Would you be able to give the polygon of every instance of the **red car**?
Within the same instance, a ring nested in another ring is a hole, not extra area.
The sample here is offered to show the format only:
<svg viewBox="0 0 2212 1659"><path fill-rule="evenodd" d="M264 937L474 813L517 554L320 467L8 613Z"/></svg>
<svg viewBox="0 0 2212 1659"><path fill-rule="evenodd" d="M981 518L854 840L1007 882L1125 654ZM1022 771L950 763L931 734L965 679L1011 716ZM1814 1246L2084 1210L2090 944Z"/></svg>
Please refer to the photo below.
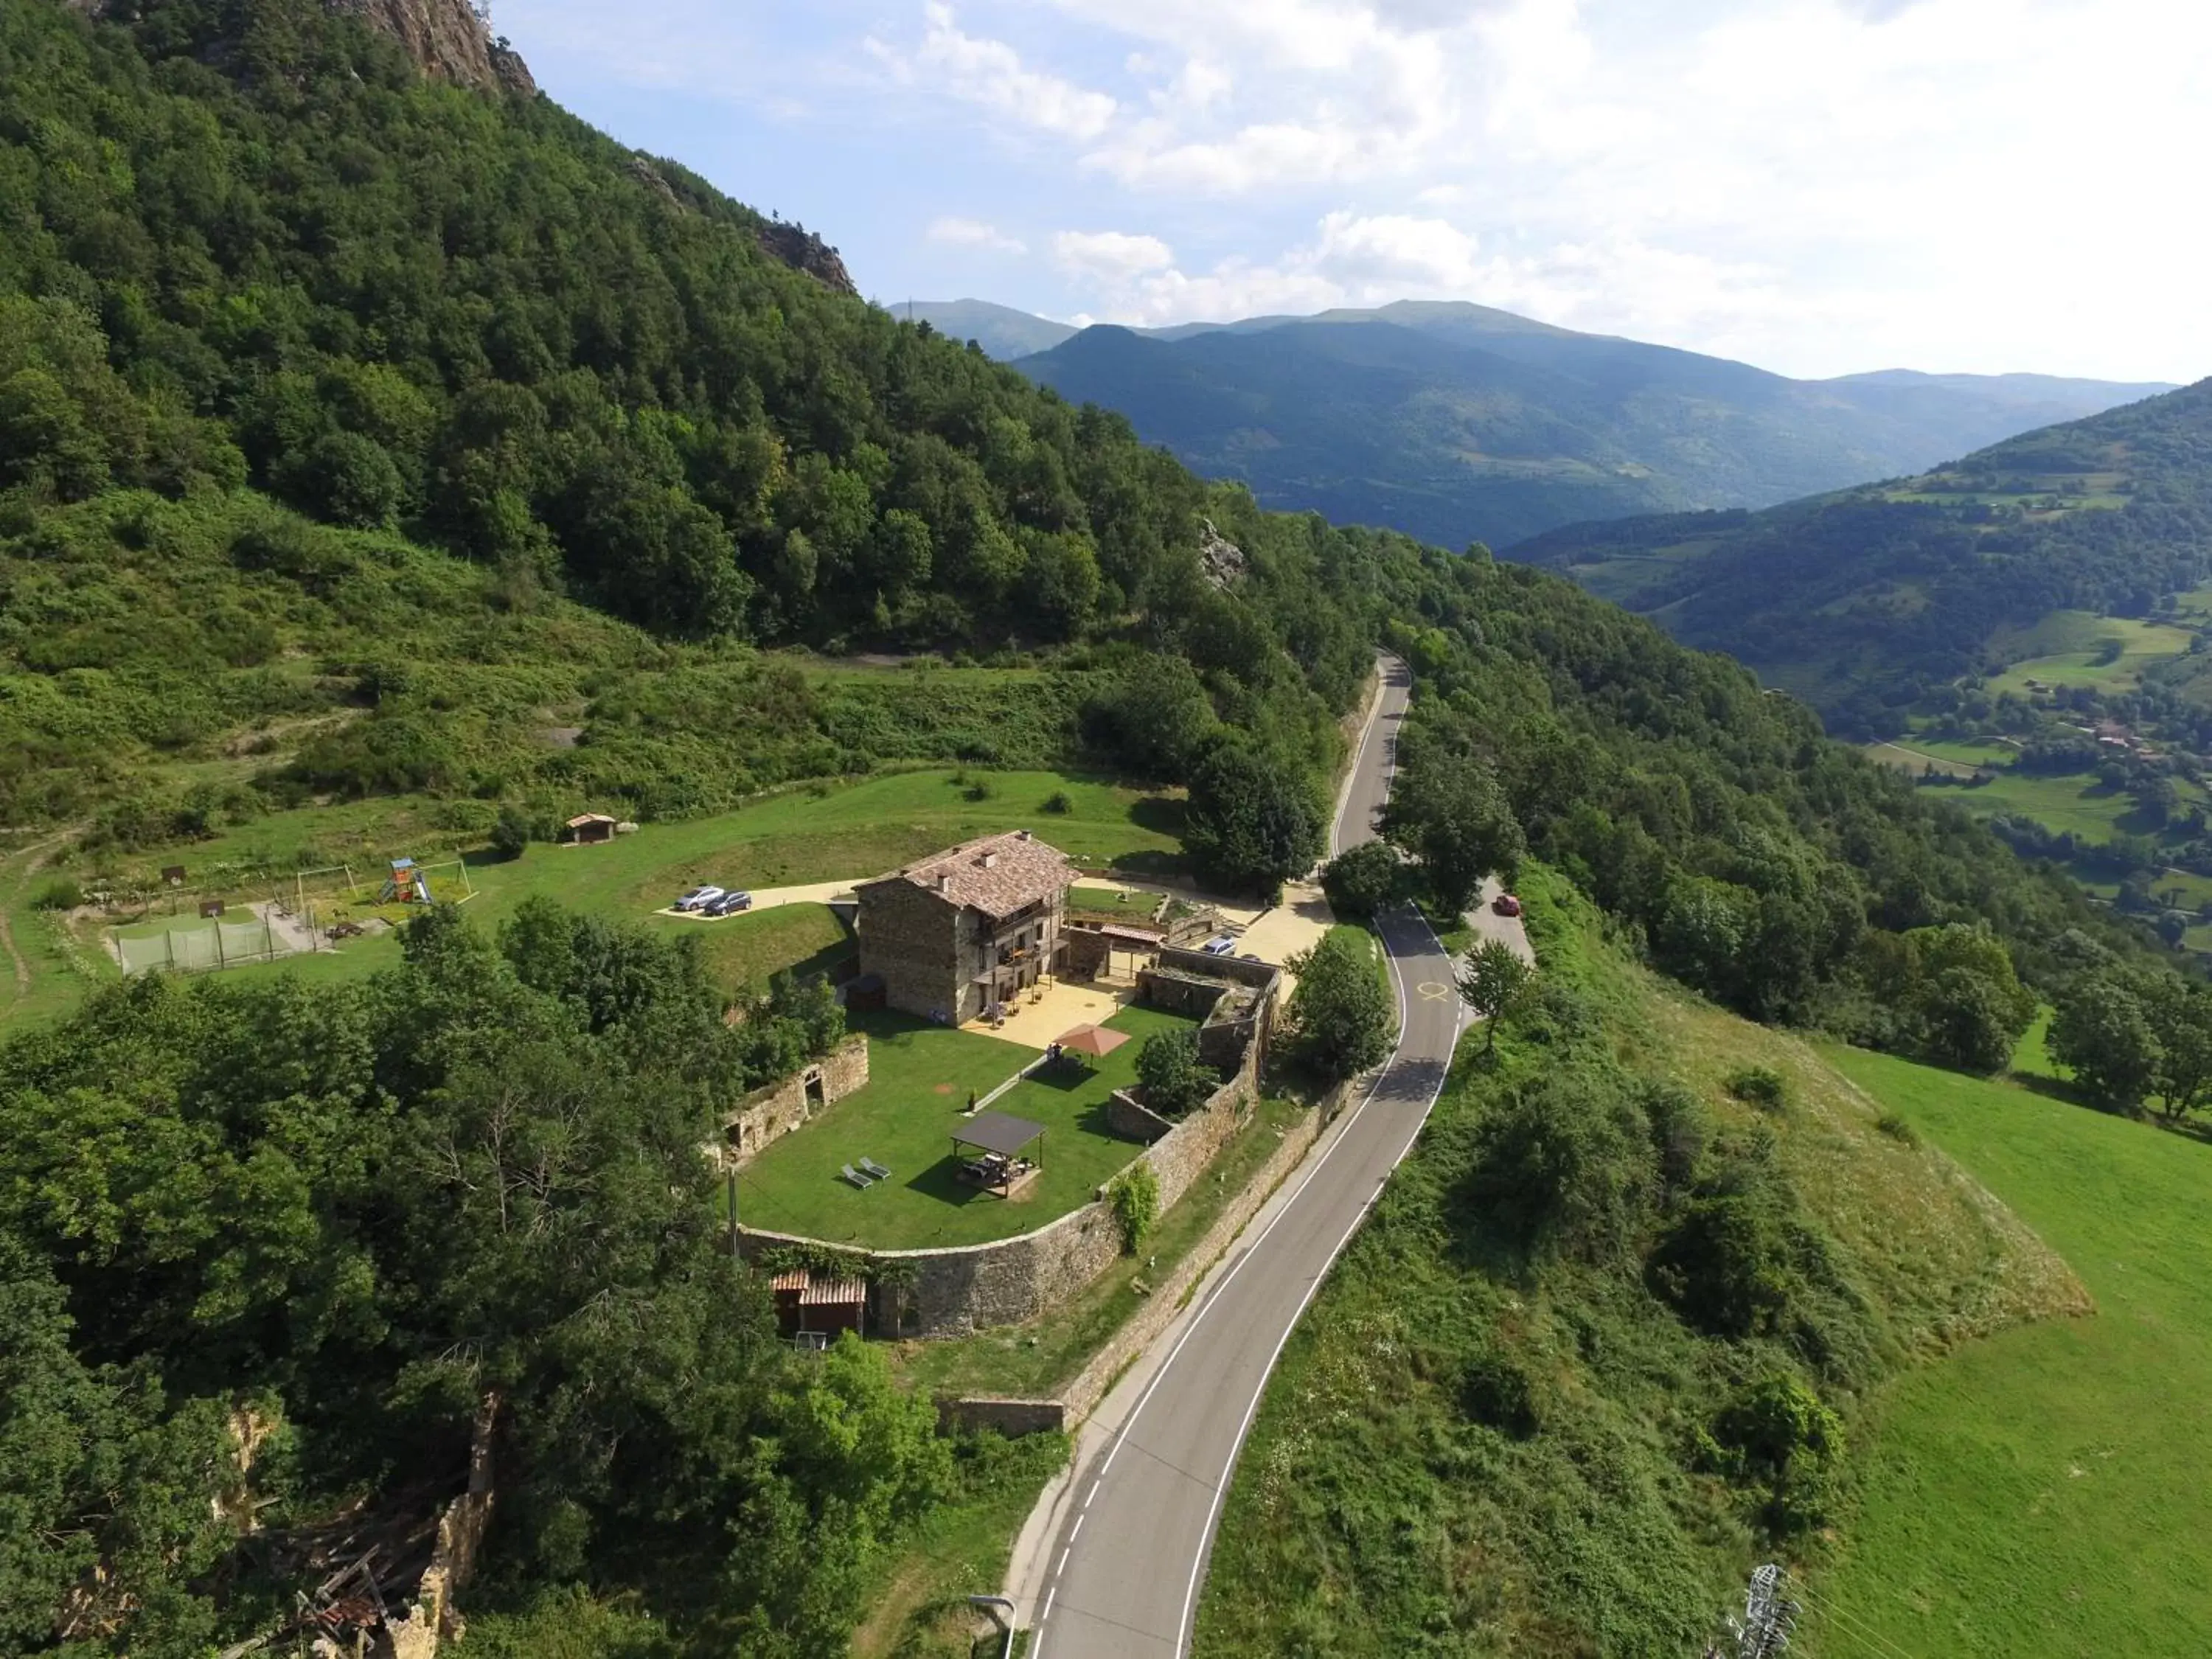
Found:
<svg viewBox="0 0 2212 1659"><path fill-rule="evenodd" d="M1517 897L1509 893L1501 893L1493 899L1492 908L1495 913L1502 916L1515 917L1521 915L1522 906Z"/></svg>

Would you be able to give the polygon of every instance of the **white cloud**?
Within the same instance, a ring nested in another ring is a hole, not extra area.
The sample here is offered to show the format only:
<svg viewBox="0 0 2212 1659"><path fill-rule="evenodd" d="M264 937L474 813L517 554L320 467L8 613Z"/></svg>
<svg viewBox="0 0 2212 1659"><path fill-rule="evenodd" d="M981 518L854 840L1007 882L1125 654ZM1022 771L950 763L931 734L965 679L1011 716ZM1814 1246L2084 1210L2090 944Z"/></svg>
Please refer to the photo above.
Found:
<svg viewBox="0 0 2212 1659"><path fill-rule="evenodd" d="M939 217L931 223L926 234L929 240L939 244L975 248L1014 255L1026 253L1026 245L1018 238L1005 233L989 222L972 218L950 216Z"/></svg>
<svg viewBox="0 0 2212 1659"><path fill-rule="evenodd" d="M1064 270L1103 283L1126 283L1147 273L1171 267L1174 255L1169 246L1157 237L1110 231L1093 233L1062 231L1054 238L1054 254Z"/></svg>
<svg viewBox="0 0 2212 1659"><path fill-rule="evenodd" d="M1364 216L1340 209L1323 216L1309 237L1267 260L1234 255L1202 270L1186 270L1159 239L1139 235L1064 234L1054 240L1059 263L1083 285L1101 319L1139 326L1382 305L1399 299L1472 300L1567 327L1662 339L1697 337L1726 355L1747 356L1765 330L1861 325L1871 319L1843 303L1792 297L1771 269L1675 252L1629 237L1557 243L1534 252L1488 252L1475 236L1443 219L1400 215Z"/></svg>
<svg viewBox="0 0 2212 1659"><path fill-rule="evenodd" d="M2190 210L2192 160L2212 148L2212 7L2166 0L814 0L796 7L632 0L617 32L581 0L502 0L502 21L544 75L538 42L633 88L678 86L765 120L778 108L829 129L874 176L850 191L797 146L781 161L756 141L726 182L789 207L786 175L811 187L805 214L858 237L884 177L916 202L910 220L890 213L871 264L895 265L940 204L1026 225L1045 199L1063 224L1115 224L1145 254L1051 245L1066 292L1023 296L1036 309L1090 309L1139 320L1446 294L1814 374L1893 364L2178 378L2212 368L2212 316L2197 291L2212 258L2212 224Z"/></svg>
<svg viewBox="0 0 2212 1659"><path fill-rule="evenodd" d="M924 7L925 33L918 49L907 55L871 37L866 47L901 81L927 84L1021 126L1082 140L1093 139L1105 131L1118 109L1115 99L1058 76L1027 67L1013 46L997 40L969 35L960 29L951 6L933 0Z"/></svg>

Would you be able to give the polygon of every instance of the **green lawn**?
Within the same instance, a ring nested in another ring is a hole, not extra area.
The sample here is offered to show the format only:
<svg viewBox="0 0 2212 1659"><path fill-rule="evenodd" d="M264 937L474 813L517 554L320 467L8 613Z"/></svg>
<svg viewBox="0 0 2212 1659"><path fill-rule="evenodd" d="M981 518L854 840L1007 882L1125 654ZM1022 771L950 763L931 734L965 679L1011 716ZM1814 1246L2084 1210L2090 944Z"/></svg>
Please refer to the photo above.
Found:
<svg viewBox="0 0 2212 1659"><path fill-rule="evenodd" d="M1996 642L1997 649L2027 653L1989 682L1991 693L2027 693L2029 678L2051 685L2087 686L2115 690L2139 684L2144 669L2186 653L2192 637L2187 630L2166 624L2063 611L2045 617L2030 629ZM2112 662L2098 661L2107 641L2118 641L2122 653Z"/></svg>
<svg viewBox="0 0 2212 1659"><path fill-rule="evenodd" d="M1156 1285L1175 1270L1280 1144L1285 1133L1310 1108L1273 1097L1262 1100L1249 1121L1221 1151L1209 1171L1162 1216L1136 1256L1121 1259L1052 1316L1038 1324L953 1340L911 1343L899 1363L902 1376L933 1395L994 1394L1030 1398L1047 1395L1069 1382L1142 1304L1137 1285Z"/></svg>
<svg viewBox="0 0 2212 1659"><path fill-rule="evenodd" d="M788 969L804 976L836 977L836 969L857 957L857 945L848 927L826 904L792 904L713 921L695 929L707 964L722 983L765 991L773 975Z"/></svg>
<svg viewBox="0 0 2212 1659"><path fill-rule="evenodd" d="M1972 776L1979 768L1978 762L1963 761L1936 753L1934 748L1914 740L1906 743L1877 742L1863 744L1863 752L1877 763L1918 777L1930 771L1947 776Z"/></svg>
<svg viewBox="0 0 2212 1659"><path fill-rule="evenodd" d="M1032 1230L1089 1201L1096 1189L1129 1163L1139 1149L1105 1129L1104 1104L1112 1090L1133 1082L1142 1038L1159 1030L1188 1028L1194 1022L1150 1008L1130 1007L1108 1023L1135 1039L1090 1066L1047 1080L1025 1079L995 1103L995 1109L1043 1124L1042 1177L1014 1203L960 1183L950 1137L961 1124L970 1091L984 1094L1036 1058L1036 1051L988 1036L936 1027L903 1015L866 1015L854 1021L870 1038L871 1082L765 1151L739 1177L741 1218L750 1224L849 1245L890 1249L944 1247L982 1242ZM865 1157L891 1169L895 1178L860 1191L841 1180L840 1169Z"/></svg>
<svg viewBox="0 0 2212 1659"><path fill-rule="evenodd" d="M2089 841L2105 842L2133 825L2124 822L2136 810L2132 795L2106 789L2090 774L2048 775L2000 771L1984 785L1945 791L1943 795L1978 815L2012 814L2031 817L2056 833L2069 831Z"/></svg>
<svg viewBox="0 0 2212 1659"><path fill-rule="evenodd" d="M726 954L736 969L774 957L720 939L744 939L747 925L737 919L708 925L652 915L685 887L701 881L754 888L865 878L958 841L1008 828L1028 827L1084 863L1164 872L1179 868L1182 804L1173 796L1054 772L1002 772L931 768L788 790L732 813L647 827L601 847L534 846L512 861L470 854L471 916L494 926L526 896L538 893L593 913L641 919L710 939L709 956ZM409 852L428 861L453 857L453 836L440 829L436 804L377 800L277 813L205 842L129 860L121 873L152 877L164 864L185 863L195 883L222 870L349 864L359 883L374 883L387 857ZM88 985L115 975L92 929L82 937L85 972L71 972L58 951L41 945L46 925L28 906L49 871L13 890L0 872L0 893L33 981L16 995L10 964L0 963L0 1030L16 1020L50 1017L70 1006ZM336 976L371 971L398 958L395 940L356 941L313 971ZM240 900L270 896L270 880L225 882L223 896ZM1041 805L1056 793L1066 797L1066 813L1044 814ZM829 945L817 921L811 951ZM85 880L81 864L65 872Z"/></svg>
<svg viewBox="0 0 2212 1659"><path fill-rule="evenodd" d="M2095 1317L2012 1329L1903 1378L1880 1405L1878 1433L1866 1462L1862 1506L1835 1569L1818 1577L1805 1650L1823 1656L1884 1651L2031 1659L2118 1652L2195 1656L2212 1644L2212 1144L2091 1111L2016 1084L1983 1082L1856 1050L1831 1049L1838 1067L1963 1164L2067 1259L2098 1300ZM2021 1068L2045 1067L2037 1031L2029 1034ZM1818 1607L1841 1608L1851 1627L1822 1630Z"/></svg>
<svg viewBox="0 0 2212 1659"><path fill-rule="evenodd" d="M1128 893L1115 889L1088 886L1079 884L1069 889L1068 902L1070 908L1142 917L1149 916L1158 902L1157 896L1148 892Z"/></svg>

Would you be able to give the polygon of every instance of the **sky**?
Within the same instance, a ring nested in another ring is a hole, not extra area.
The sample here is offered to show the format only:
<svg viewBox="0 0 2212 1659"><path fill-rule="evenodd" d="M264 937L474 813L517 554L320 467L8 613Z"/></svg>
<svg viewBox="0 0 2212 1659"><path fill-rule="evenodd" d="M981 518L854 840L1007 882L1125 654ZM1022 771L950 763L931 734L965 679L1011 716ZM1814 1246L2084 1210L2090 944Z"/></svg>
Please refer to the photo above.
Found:
<svg viewBox="0 0 2212 1659"><path fill-rule="evenodd" d="M1061 319L1156 325L1421 299L1470 300L1573 328L1631 336L1811 377L1897 367L2190 381L2212 374L2211 230L2200 165L2212 152L2212 7L2199 0L494 0L494 18L553 98L631 147L678 159L738 198L821 232L874 300L985 298Z"/></svg>

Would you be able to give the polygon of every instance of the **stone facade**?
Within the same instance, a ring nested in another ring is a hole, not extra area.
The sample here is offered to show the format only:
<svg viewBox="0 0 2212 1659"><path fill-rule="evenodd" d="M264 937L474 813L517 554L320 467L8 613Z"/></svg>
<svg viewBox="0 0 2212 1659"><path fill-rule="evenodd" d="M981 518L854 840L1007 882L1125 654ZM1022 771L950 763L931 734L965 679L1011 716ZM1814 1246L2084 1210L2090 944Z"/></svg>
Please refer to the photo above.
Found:
<svg viewBox="0 0 2212 1659"><path fill-rule="evenodd" d="M774 1141L799 1127L826 1106L865 1085L869 1079L869 1055L866 1038L858 1033L848 1035L835 1050L789 1078L747 1096L726 1116L720 1159L725 1167L743 1168Z"/></svg>
<svg viewBox="0 0 2212 1659"><path fill-rule="evenodd" d="M1066 857L1021 830L965 844L857 888L860 971L881 978L889 1007L957 1025L976 1018L994 1001L1008 1001L1054 969L1060 957L1069 867Z"/></svg>

